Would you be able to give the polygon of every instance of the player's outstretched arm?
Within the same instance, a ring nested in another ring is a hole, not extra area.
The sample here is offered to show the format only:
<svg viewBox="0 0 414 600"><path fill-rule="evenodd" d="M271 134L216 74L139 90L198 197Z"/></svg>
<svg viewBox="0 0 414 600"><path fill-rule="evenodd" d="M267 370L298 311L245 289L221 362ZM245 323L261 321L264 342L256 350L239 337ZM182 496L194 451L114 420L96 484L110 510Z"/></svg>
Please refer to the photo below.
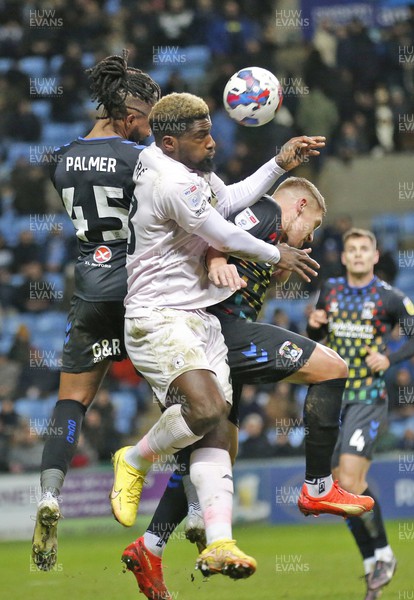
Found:
<svg viewBox="0 0 414 600"><path fill-rule="evenodd" d="M306 281L310 281L309 275L316 276L320 265L309 256L309 249L301 250L284 245L277 247L257 239L245 231L233 224L224 220L216 211L211 210L206 220L197 229L196 233L216 249L235 256L256 262L267 262L271 264L278 264L282 258L281 268L297 272Z"/></svg>
<svg viewBox="0 0 414 600"><path fill-rule="evenodd" d="M280 150L276 156L263 165L254 173L240 182L226 186L222 180L216 175L212 173L210 183L213 191L218 199L216 209L226 218L233 212L239 211L253 204L265 194L285 172L289 171L302 163L308 157L320 155L319 150L325 146L325 136L301 136L290 139Z"/></svg>

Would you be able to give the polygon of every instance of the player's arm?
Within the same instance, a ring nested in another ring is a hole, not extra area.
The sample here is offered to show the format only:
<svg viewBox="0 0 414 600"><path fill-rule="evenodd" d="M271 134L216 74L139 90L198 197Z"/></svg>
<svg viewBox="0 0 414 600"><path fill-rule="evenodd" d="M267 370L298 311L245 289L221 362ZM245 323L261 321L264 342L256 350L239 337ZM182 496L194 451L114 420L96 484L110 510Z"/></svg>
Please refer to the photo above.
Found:
<svg viewBox="0 0 414 600"><path fill-rule="evenodd" d="M392 288L387 295L384 304L387 311L393 318L394 324L398 324L400 329L408 339L398 350L387 355L378 352L374 352L367 346L367 354L366 362L372 372L386 371L390 366L408 359L414 356L414 305L410 299L398 290Z"/></svg>
<svg viewBox="0 0 414 600"><path fill-rule="evenodd" d="M187 182L163 182L155 186L154 201L154 208L160 216L173 220L188 233L196 234L202 238L211 246L222 252L256 262L266 262L270 264L279 264L279 268L286 268L296 272L307 281L310 281L309 275L316 276L319 264L309 257L309 250L301 250L287 246L278 248L254 237L232 223L226 221L208 202L201 189L193 184L190 195L188 192Z"/></svg>
<svg viewBox="0 0 414 600"><path fill-rule="evenodd" d="M247 283L239 276L236 265L232 264L228 264L228 255L221 252L210 246L206 254L206 266L209 279L218 287L229 287L233 292L247 286Z"/></svg>
<svg viewBox="0 0 414 600"><path fill-rule="evenodd" d="M309 338L318 342L324 340L328 334L328 315L325 309L325 300L326 290L325 285L320 292L314 310L312 310L308 317L306 331Z"/></svg>
<svg viewBox="0 0 414 600"><path fill-rule="evenodd" d="M301 136L292 139L282 146L279 153L250 176L239 182L226 186L222 180L216 175L212 173L210 184L218 199L217 210L226 218L232 213L243 209L253 204L267 192L283 174L301 164L306 157L320 155L319 149L325 147L325 137L319 136Z"/></svg>

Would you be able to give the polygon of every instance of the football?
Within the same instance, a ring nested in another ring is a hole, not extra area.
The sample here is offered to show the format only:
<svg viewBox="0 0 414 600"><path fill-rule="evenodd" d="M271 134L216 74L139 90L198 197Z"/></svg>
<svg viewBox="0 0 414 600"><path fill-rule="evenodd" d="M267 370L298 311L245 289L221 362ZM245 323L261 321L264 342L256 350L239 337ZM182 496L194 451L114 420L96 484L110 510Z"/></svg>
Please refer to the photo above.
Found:
<svg viewBox="0 0 414 600"><path fill-rule="evenodd" d="M258 67L248 67L240 70L231 77L224 88L223 100L225 108L231 118L240 124L245 126L252 127L260 126L265 124L272 120L276 112L281 106L283 97L282 88L277 78L268 70Z"/></svg>

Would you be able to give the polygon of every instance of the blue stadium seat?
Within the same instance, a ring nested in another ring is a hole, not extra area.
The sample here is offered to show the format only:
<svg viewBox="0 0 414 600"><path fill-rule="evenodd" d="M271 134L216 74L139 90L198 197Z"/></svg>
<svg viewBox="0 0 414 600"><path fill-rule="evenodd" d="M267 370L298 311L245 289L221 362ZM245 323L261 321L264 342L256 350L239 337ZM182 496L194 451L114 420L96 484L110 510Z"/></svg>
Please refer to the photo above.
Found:
<svg viewBox="0 0 414 600"><path fill-rule="evenodd" d="M50 70L53 75L57 75L59 74L59 70L63 62L64 58L62 55L56 55L51 58L50 63Z"/></svg>
<svg viewBox="0 0 414 600"><path fill-rule="evenodd" d="M57 396L51 396L45 399L21 398L16 400L15 405L15 409L17 413L28 420L29 420L29 426L33 428L40 436L48 426L50 426L49 420L53 410L53 408L57 400Z"/></svg>
<svg viewBox="0 0 414 600"><path fill-rule="evenodd" d="M50 101L46 100L34 100L31 104L32 109L34 114L40 118L44 122L48 121L50 117L51 110L51 106Z"/></svg>
<svg viewBox="0 0 414 600"><path fill-rule="evenodd" d="M19 64L20 69L27 74L30 78L42 77L46 75L48 66L47 61L45 58L38 56L30 56L20 59Z"/></svg>
<svg viewBox="0 0 414 600"><path fill-rule="evenodd" d="M10 141L8 148L8 161L13 165L17 160L21 158L25 158L30 163L30 158L33 153L33 149L36 144L28 142L18 142Z"/></svg>
<svg viewBox="0 0 414 600"><path fill-rule="evenodd" d="M13 63L13 59L7 58L0 58L0 73L5 73L12 67Z"/></svg>
<svg viewBox="0 0 414 600"><path fill-rule="evenodd" d="M54 123L50 122L44 124L42 140L45 144L49 144L58 147L70 142L77 137L85 134L87 129L87 128L83 122L69 123Z"/></svg>
<svg viewBox="0 0 414 600"><path fill-rule="evenodd" d="M185 65L196 65L204 67L209 63L211 56L210 50L207 46L199 45L192 46L188 46L182 50L183 54L185 55L186 61Z"/></svg>
<svg viewBox="0 0 414 600"><path fill-rule="evenodd" d="M10 278L10 283L12 286L17 287L23 284L24 280L24 276L21 274L12 274Z"/></svg>
<svg viewBox="0 0 414 600"><path fill-rule="evenodd" d="M408 212L403 214L399 216L399 221L400 241L406 244L409 242L414 242L414 212Z"/></svg>
<svg viewBox="0 0 414 600"><path fill-rule="evenodd" d="M402 291L407 295L414 301L414 284L412 272L412 268L400 268L395 281L394 286Z"/></svg>
<svg viewBox="0 0 414 600"><path fill-rule="evenodd" d="M88 68L92 67L94 66L96 62L95 55L92 53L85 52L83 53L82 54L82 59L81 57L83 67Z"/></svg>
<svg viewBox="0 0 414 600"><path fill-rule="evenodd" d="M16 245L18 240L17 237L18 235L15 230L16 217L10 213L8 213L7 217L3 216L0 220L0 233L5 239L8 244L12 246Z"/></svg>
<svg viewBox="0 0 414 600"><path fill-rule="evenodd" d="M398 247L400 232L400 221L398 215L390 213L381 213L372 218L371 227L377 237L382 250L396 251Z"/></svg>
<svg viewBox="0 0 414 600"><path fill-rule="evenodd" d="M65 312L55 311L50 311L37 316L35 330L38 333L51 334L55 334L61 336L63 335L66 323L67 316Z"/></svg>
<svg viewBox="0 0 414 600"><path fill-rule="evenodd" d="M180 73L189 86L192 91L195 91L197 88L198 82L205 77L206 70L204 66L200 65L186 65L185 69L181 69Z"/></svg>
<svg viewBox="0 0 414 600"><path fill-rule="evenodd" d="M123 391L125 392L115 392L111 394L111 400L116 410L115 423L116 429L123 434L127 435L127 434L131 433L133 422L137 409L136 397L130 392Z"/></svg>
<svg viewBox="0 0 414 600"><path fill-rule="evenodd" d="M166 85L170 76L172 69L168 67L158 67L154 69L153 69L148 72L151 77L159 84L161 88Z"/></svg>
<svg viewBox="0 0 414 600"><path fill-rule="evenodd" d="M44 278L48 282L52 284L57 291L64 291L64 276L60 273L46 273ZM58 313L58 317L56 321L59 325L62 321L60 314L61 313Z"/></svg>

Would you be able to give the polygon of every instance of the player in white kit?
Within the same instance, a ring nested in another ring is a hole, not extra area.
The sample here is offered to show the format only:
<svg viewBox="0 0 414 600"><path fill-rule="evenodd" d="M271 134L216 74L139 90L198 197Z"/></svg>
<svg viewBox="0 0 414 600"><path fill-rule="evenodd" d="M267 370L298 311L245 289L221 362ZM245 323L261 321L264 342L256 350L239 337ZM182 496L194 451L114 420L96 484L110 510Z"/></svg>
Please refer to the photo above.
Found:
<svg viewBox="0 0 414 600"><path fill-rule="evenodd" d="M114 456L115 479L111 495L111 504L115 518L128 527L134 523L145 475L159 456L172 454L194 443L189 474L198 494L206 527L207 547L198 558L197 565L204 574L222 573L236 579L250 576L256 570L256 561L239 550L232 539L231 526L233 483L228 446L227 417L232 399L226 348L219 323L205 308L223 300L244 284L235 271L230 275L227 266L221 282L226 287L216 287L208 278L204 263L204 256L209 245L223 252L295 271L307 280L317 273L318 264L309 257L309 251L268 244L250 236L246 231L226 221L224 217L257 201L285 171L299 164L305 155L319 154L317 148L324 146L323 138L294 138L281 153L244 181L227 187L211 170L215 144L211 136L211 123L207 105L198 97L188 94L171 94L158 102L151 111L150 122L156 142L141 153L134 174L136 186L130 213L130 233L128 242L125 341L128 353L135 367L147 379L164 411L158 421L136 446L123 448Z"/></svg>

